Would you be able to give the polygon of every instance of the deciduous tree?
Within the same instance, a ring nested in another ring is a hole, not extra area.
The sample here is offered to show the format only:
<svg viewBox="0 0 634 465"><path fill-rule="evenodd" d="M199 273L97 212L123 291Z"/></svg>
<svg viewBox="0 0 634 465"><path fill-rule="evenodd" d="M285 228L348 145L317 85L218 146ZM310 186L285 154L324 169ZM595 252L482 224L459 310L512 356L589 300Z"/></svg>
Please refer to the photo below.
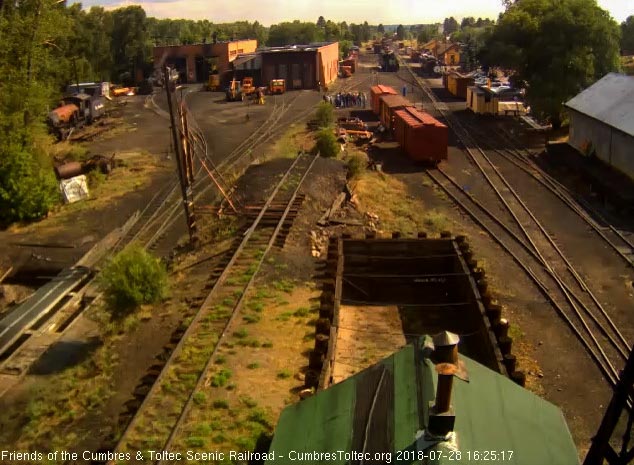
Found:
<svg viewBox="0 0 634 465"><path fill-rule="evenodd" d="M627 18L621 25L621 50L630 54L634 54L634 15Z"/></svg>
<svg viewBox="0 0 634 465"><path fill-rule="evenodd" d="M561 0L554 3L548 0L518 0L507 8L489 38L481 56L485 64L497 65L514 70L514 80L527 85L527 99L536 114L549 118L555 127L561 124L563 103L607 73L618 69L619 27L608 13L597 5L596 0Z"/></svg>

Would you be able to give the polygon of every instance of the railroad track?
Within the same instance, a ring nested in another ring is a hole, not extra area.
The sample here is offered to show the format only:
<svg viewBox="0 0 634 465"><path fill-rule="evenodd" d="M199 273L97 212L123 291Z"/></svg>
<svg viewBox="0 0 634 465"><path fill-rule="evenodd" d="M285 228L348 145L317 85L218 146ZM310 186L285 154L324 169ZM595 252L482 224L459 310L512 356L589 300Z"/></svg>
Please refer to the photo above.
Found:
<svg viewBox="0 0 634 465"><path fill-rule="evenodd" d="M586 201L573 193L553 177L548 174L535 163L530 153L525 154L518 148L508 149L509 144L515 148L515 143L508 137L500 133L494 133L498 138L499 143L491 142L491 134L484 135L480 129L469 125L469 132L479 135L478 143L484 146L518 168L536 181L558 198L575 213L629 265L634 267L634 243L631 238L631 233L625 233L614 227L613 222L607 219Z"/></svg>
<svg viewBox="0 0 634 465"><path fill-rule="evenodd" d="M298 193L301 186L318 156L301 155L297 157L275 188L243 236L238 240L225 267L217 267L211 272L216 278L212 288L184 333L180 335L179 340L160 373L149 373L146 386L137 388L137 401L140 405L129 404L131 408L137 406L138 410L124 432L116 448L116 452L131 452L134 459L136 451L173 449L181 444L181 433L186 430L200 407L194 400L197 393L204 389L218 348L230 330L235 331L236 321L248 290L267 254L296 215L303 199Z"/></svg>
<svg viewBox="0 0 634 465"><path fill-rule="evenodd" d="M280 106L276 103L270 115L256 130L217 165L212 160L205 137L194 117L189 112L188 123L197 164L195 176L197 180L194 184L193 189L195 193L194 199L198 200L217 186L208 179L206 171L211 171L225 186L229 186L227 179L230 170L245 158L256 145L264 143L271 139L281 118L288 112L299 95L298 93L289 103L283 102ZM145 208L138 221L133 228L134 232L120 242L119 250L131 242L136 242L149 249L154 250L159 247L160 243L180 217L181 203L181 195L178 188L178 180L174 180L166 189L167 194L163 197L157 195L151 200L152 208Z"/></svg>
<svg viewBox="0 0 634 465"><path fill-rule="evenodd" d="M621 366L630 350L630 346L601 304L547 231L483 150L455 116L440 105L431 90L407 68L415 81L461 141L473 164L491 188L496 198L503 207L503 215L487 208L441 170L437 170L447 183L429 170L429 177L502 246L529 276L571 329L597 365L606 381L613 386L618 378L618 372L615 366ZM537 262L538 268L530 267L531 262ZM503 241L500 237L508 237L510 241Z"/></svg>

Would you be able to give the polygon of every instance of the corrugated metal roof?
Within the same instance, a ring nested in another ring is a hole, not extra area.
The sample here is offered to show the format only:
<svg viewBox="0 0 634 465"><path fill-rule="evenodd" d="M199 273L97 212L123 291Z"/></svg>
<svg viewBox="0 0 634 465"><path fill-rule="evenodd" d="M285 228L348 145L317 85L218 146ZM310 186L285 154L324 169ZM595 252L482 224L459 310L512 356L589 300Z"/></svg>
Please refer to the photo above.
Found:
<svg viewBox="0 0 634 465"><path fill-rule="evenodd" d="M396 451L429 451L430 443L424 446L415 439L421 425L426 425L430 401L434 400L437 377L433 363L420 352L421 357L417 367L415 348L422 347L423 337L413 345L409 345L378 364L305 400L286 408L281 414L270 449L275 455L275 463L290 463L292 452L362 452L360 444L367 446L367 451L382 451L375 446L378 441L392 453L392 461L397 462ZM454 432L456 437L454 445L462 455L445 456L433 463L472 463L483 458L469 457L475 451L497 451L498 460L490 460L496 463L531 465L537 464L570 465L579 463L577 451L562 414L558 408L521 387L505 377L466 357L461 355L469 374L469 383L454 378L452 402L456 416ZM329 460L305 459L297 463L327 463L344 465L357 462L342 455ZM431 447L446 450L447 443L441 443ZM419 463L405 457L407 463ZM506 451L502 461L500 451Z"/></svg>
<svg viewBox="0 0 634 465"><path fill-rule="evenodd" d="M396 90L389 86L383 85L377 85L371 87L371 91L376 94L380 94L383 93L396 95L397 94Z"/></svg>
<svg viewBox="0 0 634 465"><path fill-rule="evenodd" d="M564 104L567 107L603 122L634 137L634 77L615 73L609 73L601 79Z"/></svg>
<svg viewBox="0 0 634 465"><path fill-rule="evenodd" d="M425 125L440 127L445 127L445 125L429 114L425 112L419 110L414 107L407 107L403 109L394 111L396 115L402 119L409 125L413 127L417 127Z"/></svg>
<svg viewBox="0 0 634 465"><path fill-rule="evenodd" d="M240 55L232 62L234 67L237 67L242 65L257 58L258 55L255 53L251 54L248 54Z"/></svg>
<svg viewBox="0 0 634 465"><path fill-rule="evenodd" d="M387 107L392 108L403 106L413 106L412 102L400 95L384 95L380 97L381 99Z"/></svg>

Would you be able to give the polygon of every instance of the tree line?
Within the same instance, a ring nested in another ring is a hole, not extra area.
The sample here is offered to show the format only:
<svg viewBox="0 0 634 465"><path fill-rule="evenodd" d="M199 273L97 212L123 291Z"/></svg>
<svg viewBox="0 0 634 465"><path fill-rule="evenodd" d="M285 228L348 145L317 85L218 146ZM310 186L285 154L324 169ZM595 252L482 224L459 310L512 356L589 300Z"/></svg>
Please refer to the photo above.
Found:
<svg viewBox="0 0 634 465"><path fill-rule="evenodd" d="M389 26L336 22L320 16L316 22L291 21L265 27L257 22L243 21L219 24L208 21L159 19L148 17L139 5L110 10L99 7L83 10L80 4L66 5L65 0L0 0L0 179L0 227L15 221L41 218L59 199L49 154L50 140L46 137L45 118L47 113L59 100L67 84L76 81L105 80L132 84L137 76L148 76L152 68L152 47L159 45L188 44L220 40L255 38L261 44L275 46L290 44L338 40L343 54L349 47L394 32L399 39L417 39L420 44L444 34L467 44L473 59L486 66L500 66L513 71L513 80L527 88L527 98L536 112L559 124L563 102L608 72L618 69L618 49L634 51L634 20L631 16L620 26L592 0L560 0L554 8L549 0L507 0L505 11L495 20L468 17L459 22L453 16L438 24Z"/></svg>

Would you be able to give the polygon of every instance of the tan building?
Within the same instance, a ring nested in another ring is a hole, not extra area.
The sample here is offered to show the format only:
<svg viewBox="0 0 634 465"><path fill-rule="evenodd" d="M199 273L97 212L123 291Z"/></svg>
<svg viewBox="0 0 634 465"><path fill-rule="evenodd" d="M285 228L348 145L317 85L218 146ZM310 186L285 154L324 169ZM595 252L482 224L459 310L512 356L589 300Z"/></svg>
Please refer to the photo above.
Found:
<svg viewBox="0 0 634 465"><path fill-rule="evenodd" d="M460 61L460 46L457 44L450 43L446 44L442 44L437 48L435 57L448 66L455 66L459 65Z"/></svg>
<svg viewBox="0 0 634 465"><path fill-rule="evenodd" d="M200 82L206 82L210 74L215 68L223 79L232 71L231 64L239 55L256 52L257 40L251 39L233 41L171 46L155 46L153 52L155 69L165 64L174 67L178 70L181 82L185 83Z"/></svg>

